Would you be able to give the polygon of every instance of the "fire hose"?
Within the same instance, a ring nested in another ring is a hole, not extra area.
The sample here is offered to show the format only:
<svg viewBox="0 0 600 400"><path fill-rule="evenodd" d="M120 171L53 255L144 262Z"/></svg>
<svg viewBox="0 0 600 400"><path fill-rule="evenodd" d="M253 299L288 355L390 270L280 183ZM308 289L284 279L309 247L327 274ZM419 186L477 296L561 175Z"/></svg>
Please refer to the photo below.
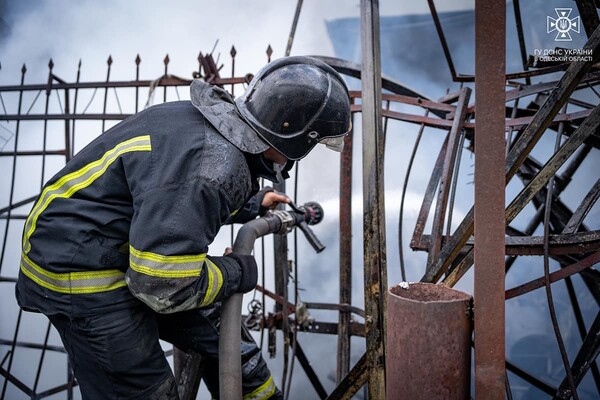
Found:
<svg viewBox="0 0 600 400"><path fill-rule="evenodd" d="M320 222L323 217L323 209L317 202L309 202L300 207L290 204L291 210L279 210L269 211L264 217L253 220L243 225L237 235L233 247L235 253L248 255L252 253L255 241L260 237L270 234L286 234L296 227L300 228L308 241L318 254L325 248L309 227ZM242 382L240 345L241 339L241 319L243 294L238 293L223 302L221 314L219 345L219 391L221 400L233 400L242 399Z"/></svg>

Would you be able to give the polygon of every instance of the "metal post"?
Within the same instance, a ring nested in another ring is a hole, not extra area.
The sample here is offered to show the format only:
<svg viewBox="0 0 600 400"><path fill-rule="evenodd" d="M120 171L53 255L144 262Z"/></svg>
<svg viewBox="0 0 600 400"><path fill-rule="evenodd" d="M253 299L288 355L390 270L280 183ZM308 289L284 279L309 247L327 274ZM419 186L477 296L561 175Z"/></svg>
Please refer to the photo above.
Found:
<svg viewBox="0 0 600 400"><path fill-rule="evenodd" d="M71 137L70 120L65 118L65 162L70 161L72 149L71 151ZM70 102L69 89L65 89L65 107L64 111L65 115L69 115L70 111Z"/></svg>
<svg viewBox="0 0 600 400"><path fill-rule="evenodd" d="M475 195L474 218L475 242L475 278L474 291L475 315L475 396L503 400L505 392L505 320L504 289L505 285L504 262L505 208L504 198L505 178L505 156L504 151L505 119L505 63L506 1L475 0L475 80L477 121L475 131Z"/></svg>
<svg viewBox="0 0 600 400"><path fill-rule="evenodd" d="M361 38L362 60L361 79L362 95L363 175L364 249L365 318L369 398L385 400L385 298L387 289L384 194L383 153L384 140L382 128L380 43L379 14L378 0L361 0Z"/></svg>
<svg viewBox="0 0 600 400"><path fill-rule="evenodd" d="M442 245L442 240L445 217L449 199L453 173L455 169L455 163L460 164L460 160L457 160L458 149L468 107L468 104L471 92L470 88L463 88L460 92L456 114L450 131L448 134L448 145L444 161L442 174L439 186L432 231L432 245L429 252L427 266L429 267L435 259Z"/></svg>
<svg viewBox="0 0 600 400"><path fill-rule="evenodd" d="M352 296L352 207L351 203L352 191L352 145L353 137L352 132L345 137L344 149L341 155L340 172L340 178L341 182L340 189L340 255L339 300L340 304L351 304ZM336 383L339 384L349 371L350 365L350 321L351 313L348 311L340 311L339 315L338 330L338 354Z"/></svg>
<svg viewBox="0 0 600 400"><path fill-rule="evenodd" d="M299 18L300 13L302 8L303 0L298 0L291 29L290 33L286 47L285 55L286 57L290 55L293 42Z"/></svg>
<svg viewBox="0 0 600 400"><path fill-rule="evenodd" d="M281 235L277 234L273 236L274 268L275 292L284 299L283 304L275 303L275 312L283 312L282 329L284 345L283 366L283 374L280 388L285 394L285 387L289 357L288 353L289 349L289 334L290 330L288 316L288 289L289 275L288 242L287 235ZM273 185L274 190L281 193L286 193L286 183L281 177L279 182ZM270 45L268 46L267 53L270 61L272 51ZM285 204L278 204L277 209L285 209ZM294 168L298 168L297 164Z"/></svg>
<svg viewBox="0 0 600 400"><path fill-rule="evenodd" d="M107 70L106 83L110 82L110 77L111 67L113 60L111 55L110 54L107 60ZM103 109L102 114L106 114L107 105L108 91L108 86L106 86L104 96ZM104 117L102 120L102 132L106 131L105 130L105 126L106 120Z"/></svg>

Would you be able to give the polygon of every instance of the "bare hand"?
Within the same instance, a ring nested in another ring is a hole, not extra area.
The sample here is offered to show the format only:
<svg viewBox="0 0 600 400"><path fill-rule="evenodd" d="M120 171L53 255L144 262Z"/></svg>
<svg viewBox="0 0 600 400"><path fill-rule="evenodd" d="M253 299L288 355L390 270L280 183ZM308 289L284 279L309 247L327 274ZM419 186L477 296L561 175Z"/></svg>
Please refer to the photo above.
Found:
<svg viewBox="0 0 600 400"><path fill-rule="evenodd" d="M273 191L266 193L263 198L261 205L266 208L273 209L280 203L289 204L290 200L286 195Z"/></svg>
<svg viewBox="0 0 600 400"><path fill-rule="evenodd" d="M233 252L232 248L228 247L227 247L224 252L223 255L224 256L225 256Z"/></svg>

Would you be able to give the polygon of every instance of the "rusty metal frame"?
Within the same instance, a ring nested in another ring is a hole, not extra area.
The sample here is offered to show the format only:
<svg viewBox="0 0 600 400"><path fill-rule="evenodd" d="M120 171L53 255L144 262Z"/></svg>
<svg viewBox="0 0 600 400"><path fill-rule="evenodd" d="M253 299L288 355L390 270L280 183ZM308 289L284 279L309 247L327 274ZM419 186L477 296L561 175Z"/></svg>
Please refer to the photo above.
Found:
<svg viewBox="0 0 600 400"><path fill-rule="evenodd" d="M534 118L512 147L506 161L506 183L511 179L527 157L541 136L549 126L555 116L576 88L579 82L591 67L594 61L580 61L572 64L552 91L544 104L536 114ZM431 271L423 277L423 281L437 281L444 272L454 260L460 249L473 233L473 210L471 210L463 220L450 240L442 249ZM584 48L596 53L594 57L600 56L600 31L597 29Z"/></svg>
<svg viewBox="0 0 600 400"><path fill-rule="evenodd" d="M429 268L441 248L442 237L446 220L446 212L451 188L452 178L454 174L456 158L459 151L459 146L461 134L463 130L469 101L471 92L470 88L462 88L457 101L458 103L450 131L447 138L447 144L437 196L437 201L433 220L432 243L428 253L428 260L427 264Z"/></svg>
<svg viewBox="0 0 600 400"><path fill-rule="evenodd" d="M574 147L579 150L561 176L557 176L557 184L562 190L570 181L571 177L596 143L589 140L598 134L590 125L593 119L585 122L593 113L593 105L579 104L588 110L569 114L560 114L553 99L545 104L546 109L532 116L522 117L520 113L505 121L506 128L519 130L516 142L522 139L526 131L537 133L529 143L531 149L537 140L536 135L540 135L547 129L556 129L560 122L571 124L568 133L566 127L564 134L570 138L583 125L579 132L586 132L583 148L578 142ZM598 72L581 73L577 74L576 66L572 66L559 82L528 84L519 84L519 88L507 92L507 100L550 91L555 94L563 92L558 101L578 103L578 100L570 97L573 92L598 83ZM598 250L598 232L587 233L583 232L575 237L566 236L567 232L563 235L558 234L551 236L550 252L555 258L562 260L557 253L562 253L575 262L572 255ZM433 172L417 222L411 245L412 249L423 250L427 249L428 236L422 233L442 173L441 161L445 155L446 144L444 145ZM527 237L523 238L507 237L506 255L542 254L542 238ZM451 275L445 279L446 284L454 285L473 263L473 254L467 251L472 239L467 234L465 244L460 250L459 262L451 262L453 269ZM424 124L446 130L450 129L453 120L440 122L436 119L420 119L417 115L388 113L382 109L383 116L417 124ZM597 262L586 262L587 268L578 263L585 280L590 273L589 267ZM473 129L475 125L467 122L464 127L468 133L467 137L472 141L474 136ZM561 208L553 209L553 214L560 218L571 218L572 213L566 212L565 206L561 206L564 210L560 217L557 213ZM451 94L440 100L440 104L457 100L457 94ZM537 162L527 153L522 165L533 165ZM525 234L529 237L539 222L538 216L536 225L531 224L532 230ZM413 100L404 104L417 105L429 109ZM361 106L352 106L353 112L361 112ZM538 163L534 176L543 166ZM588 199L587 208L595 201ZM534 382L540 381L532 377L527 381ZM462 234L463 224L456 232ZM510 371L517 371L519 367L513 366ZM448 110L449 114L454 118L455 112ZM470 106L468 111L474 113L474 107ZM579 314L575 311L575 318L580 319ZM558 198L555 203L560 206L561 202ZM555 110L549 110L548 106L554 106ZM399 96L392 100L402 101ZM360 76L354 72L350 76ZM431 101L427 105L433 109ZM517 171L521 178L520 167ZM466 219L472 218L471 212ZM358 93L352 97L360 97ZM545 127L540 127L540 121ZM583 212L578 214L583 218ZM506 229L512 229L509 225ZM444 239L441 243L446 244ZM583 203L579 208L584 207Z"/></svg>

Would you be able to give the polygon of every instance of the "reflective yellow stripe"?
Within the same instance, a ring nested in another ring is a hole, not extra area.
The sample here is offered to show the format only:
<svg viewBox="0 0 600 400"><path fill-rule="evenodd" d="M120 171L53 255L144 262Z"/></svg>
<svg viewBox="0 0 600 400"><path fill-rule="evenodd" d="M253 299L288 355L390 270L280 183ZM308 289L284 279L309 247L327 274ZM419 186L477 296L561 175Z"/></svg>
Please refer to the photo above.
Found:
<svg viewBox="0 0 600 400"><path fill-rule="evenodd" d="M273 377L271 375L268 380L252 392L243 396L243 400L262 400L270 398L276 391L276 387L273 381Z"/></svg>
<svg viewBox="0 0 600 400"><path fill-rule="evenodd" d="M143 265L137 264L130 260L130 268L139 273L151 276L162 278L183 278L196 277L200 276L201 268L190 270L164 270L153 268Z"/></svg>
<svg viewBox="0 0 600 400"><path fill-rule="evenodd" d="M207 253L191 255L187 255L167 256L145 251L141 251L136 249L130 245L130 268L138 273L159 278L173 279L182 278L199 277L204 269L207 275L207 284L204 299L199 306L205 306L210 304L214 301L221 289L223 284L223 276L221 271L214 263L207 259Z"/></svg>
<svg viewBox="0 0 600 400"><path fill-rule="evenodd" d="M162 255L150 252L146 252L140 251L129 245L130 254L138 258L159 263L165 263L178 264L183 263L204 262L207 254L205 253L194 255L189 255L167 256Z"/></svg>
<svg viewBox="0 0 600 400"><path fill-rule="evenodd" d="M203 301L200 303L200 307L203 307L209 305L213 301L209 298L212 297L212 289L214 284L215 278L215 274L212 266L210 262L206 262L205 265L207 269L208 280L206 290Z"/></svg>
<svg viewBox="0 0 600 400"><path fill-rule="evenodd" d="M126 285L124 278L124 273L118 270L109 270L82 272L58 273L49 271L41 267L32 261L27 255L23 254L20 267L21 271L30 279L40 286L59 293L68 294L84 294L104 292L113 290Z"/></svg>
<svg viewBox="0 0 600 400"><path fill-rule="evenodd" d="M149 252L139 251L130 245L130 267L135 271L139 273L151 276L163 278L183 278L196 277L200 276L206 258L206 254L167 256Z"/></svg>
<svg viewBox="0 0 600 400"><path fill-rule="evenodd" d="M222 287L223 281L223 277L220 269L211 261L207 259L205 264L207 267L208 276L208 280L207 289L205 294L204 299L200 305L201 307L206 306L212 304Z"/></svg>
<svg viewBox="0 0 600 400"><path fill-rule="evenodd" d="M237 209L235 210L230 214L230 218L235 216L240 210L241 209Z"/></svg>
<svg viewBox="0 0 600 400"><path fill-rule="evenodd" d="M106 152L100 159L90 163L78 170L68 174L62 177L53 184L46 187L42 192L38 200L34 206L26 222L24 231L23 244L23 253L27 254L31 248L29 240L35 230L37 221L40 215L54 199L61 198L68 198L78 191L87 187L104 174L110 165L122 155L129 152L146 151L151 151L150 135L146 135L133 138L118 144L112 149Z"/></svg>

